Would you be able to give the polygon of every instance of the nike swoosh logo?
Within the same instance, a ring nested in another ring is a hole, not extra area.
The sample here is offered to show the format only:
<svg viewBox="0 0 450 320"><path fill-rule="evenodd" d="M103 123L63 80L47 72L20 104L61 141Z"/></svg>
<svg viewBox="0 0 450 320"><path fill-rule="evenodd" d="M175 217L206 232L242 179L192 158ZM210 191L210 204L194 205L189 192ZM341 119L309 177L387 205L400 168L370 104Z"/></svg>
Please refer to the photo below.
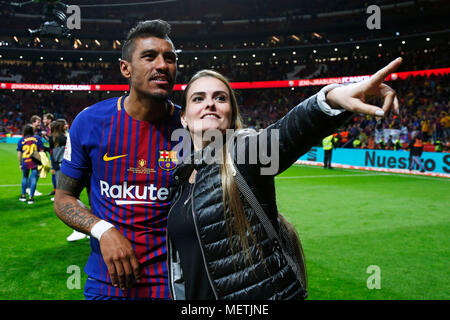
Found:
<svg viewBox="0 0 450 320"><path fill-rule="evenodd" d="M107 152L103 157L103 159L105 162L114 160L120 158L128 156L126 155L128 154L116 156L110 157L108 157Z"/></svg>

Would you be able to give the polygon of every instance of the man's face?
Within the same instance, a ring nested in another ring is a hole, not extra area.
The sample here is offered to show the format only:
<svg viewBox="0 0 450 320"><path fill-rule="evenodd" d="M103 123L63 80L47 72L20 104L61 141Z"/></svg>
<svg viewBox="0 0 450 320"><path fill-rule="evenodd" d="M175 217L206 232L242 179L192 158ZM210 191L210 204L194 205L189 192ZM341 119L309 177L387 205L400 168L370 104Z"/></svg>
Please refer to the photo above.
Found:
<svg viewBox="0 0 450 320"><path fill-rule="evenodd" d="M135 39L134 48L132 55L132 61L121 61L121 70L123 75L130 80L130 84L131 88L142 94L150 97L158 101L162 101L166 100L172 91L174 87L177 68L176 61L176 54L172 43L167 40L153 37Z"/></svg>
<svg viewBox="0 0 450 320"><path fill-rule="evenodd" d="M38 119L33 122L32 123L33 128L36 129L40 128L41 124L41 120L39 119Z"/></svg>
<svg viewBox="0 0 450 320"><path fill-rule="evenodd" d="M43 122L44 126L48 127L51 123L52 122L51 119L47 118L48 117L43 117Z"/></svg>

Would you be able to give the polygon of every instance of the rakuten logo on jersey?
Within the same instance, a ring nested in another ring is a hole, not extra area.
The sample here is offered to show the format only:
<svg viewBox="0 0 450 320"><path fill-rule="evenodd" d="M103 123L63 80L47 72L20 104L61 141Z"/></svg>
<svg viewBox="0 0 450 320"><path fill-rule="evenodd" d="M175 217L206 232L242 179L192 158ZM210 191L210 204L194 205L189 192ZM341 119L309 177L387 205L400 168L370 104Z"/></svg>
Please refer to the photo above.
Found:
<svg viewBox="0 0 450 320"><path fill-rule="evenodd" d="M152 204L167 200L169 195L169 190L163 187L158 189L153 183L148 186L129 185L126 181L121 185L113 185L111 186L105 181L100 180L100 188L101 196L104 196L108 198L116 199L115 202L117 205L140 204Z"/></svg>

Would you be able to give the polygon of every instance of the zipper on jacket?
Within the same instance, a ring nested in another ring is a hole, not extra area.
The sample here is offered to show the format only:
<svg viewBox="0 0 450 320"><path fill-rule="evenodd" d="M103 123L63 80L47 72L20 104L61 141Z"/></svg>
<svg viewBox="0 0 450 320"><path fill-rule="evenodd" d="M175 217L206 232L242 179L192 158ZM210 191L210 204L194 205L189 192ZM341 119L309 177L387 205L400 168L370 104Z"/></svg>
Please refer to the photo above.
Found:
<svg viewBox="0 0 450 320"><path fill-rule="evenodd" d="M199 245L202 255L206 273L208 277L210 284L212 290L217 301L218 299L218 295L212 281L211 276L208 269L204 251L202 244L200 240L200 236L196 220L194 206L194 199L193 194L194 196L195 181L194 183L191 192L191 201L192 213L194 225L199 243Z"/></svg>
<svg viewBox="0 0 450 320"><path fill-rule="evenodd" d="M176 300L175 293L175 288L174 290L173 285L172 281L173 281L171 274L172 273L171 266L171 256L173 248L170 244L170 242L168 234L168 229L166 226L166 236L167 250L170 246L170 250L168 250L167 251L167 262L169 281L169 292L174 300ZM168 213L167 218L167 223L169 220L169 216L173 208L177 202L181 199L183 190L181 184L180 189L180 196L175 200Z"/></svg>

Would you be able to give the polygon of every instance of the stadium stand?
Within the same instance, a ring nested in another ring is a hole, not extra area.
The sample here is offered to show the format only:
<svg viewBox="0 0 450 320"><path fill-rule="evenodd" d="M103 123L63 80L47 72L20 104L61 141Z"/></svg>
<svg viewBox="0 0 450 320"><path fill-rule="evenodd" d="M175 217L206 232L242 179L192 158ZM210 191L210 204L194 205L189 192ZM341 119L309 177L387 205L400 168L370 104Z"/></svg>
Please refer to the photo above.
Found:
<svg viewBox="0 0 450 320"><path fill-rule="evenodd" d="M441 19L449 5L448 1L422 1L417 4L409 2L375 1L383 10L383 28L369 32L364 26L367 13L360 1L326 1L302 2L288 0L276 1L251 1L244 3L235 0L220 4L207 1L170 1L154 6L129 6L123 16L123 7L110 5L121 1L100 0L95 3L103 7L100 15L90 1L64 1L80 5L83 11L82 29L73 31L73 38L38 37L29 35L23 26L39 26L44 9L40 3L19 7L3 1L0 5L0 15L9 28L0 31L0 82L12 83L67 84L127 84L118 69L121 46L127 30L139 20L151 18L167 19L172 25L174 42L179 50L177 83L186 83L197 70L208 68L221 72L233 82L294 79L304 79L371 74L397 56L405 58L401 69L409 71L448 67L448 19ZM372 119L356 116L343 131L349 133L349 141L340 142L339 146L352 147L355 139L360 141L355 147L393 148L392 142L385 141L390 132L395 135L400 131L399 139L405 145L414 133L418 131L429 144L441 139L447 146L450 133L448 76L393 81L392 85L398 92L403 107L399 118L391 116L379 123ZM52 113L71 122L77 113L94 102L109 96L117 96L125 92L13 91L3 89L0 93L1 134L17 134L32 114ZM293 89L238 90L239 98L246 124L256 128L263 128L280 118L302 99L317 91L318 87L304 87ZM175 91L173 99L178 103L181 93ZM173 15L181 10L183 16Z"/></svg>

